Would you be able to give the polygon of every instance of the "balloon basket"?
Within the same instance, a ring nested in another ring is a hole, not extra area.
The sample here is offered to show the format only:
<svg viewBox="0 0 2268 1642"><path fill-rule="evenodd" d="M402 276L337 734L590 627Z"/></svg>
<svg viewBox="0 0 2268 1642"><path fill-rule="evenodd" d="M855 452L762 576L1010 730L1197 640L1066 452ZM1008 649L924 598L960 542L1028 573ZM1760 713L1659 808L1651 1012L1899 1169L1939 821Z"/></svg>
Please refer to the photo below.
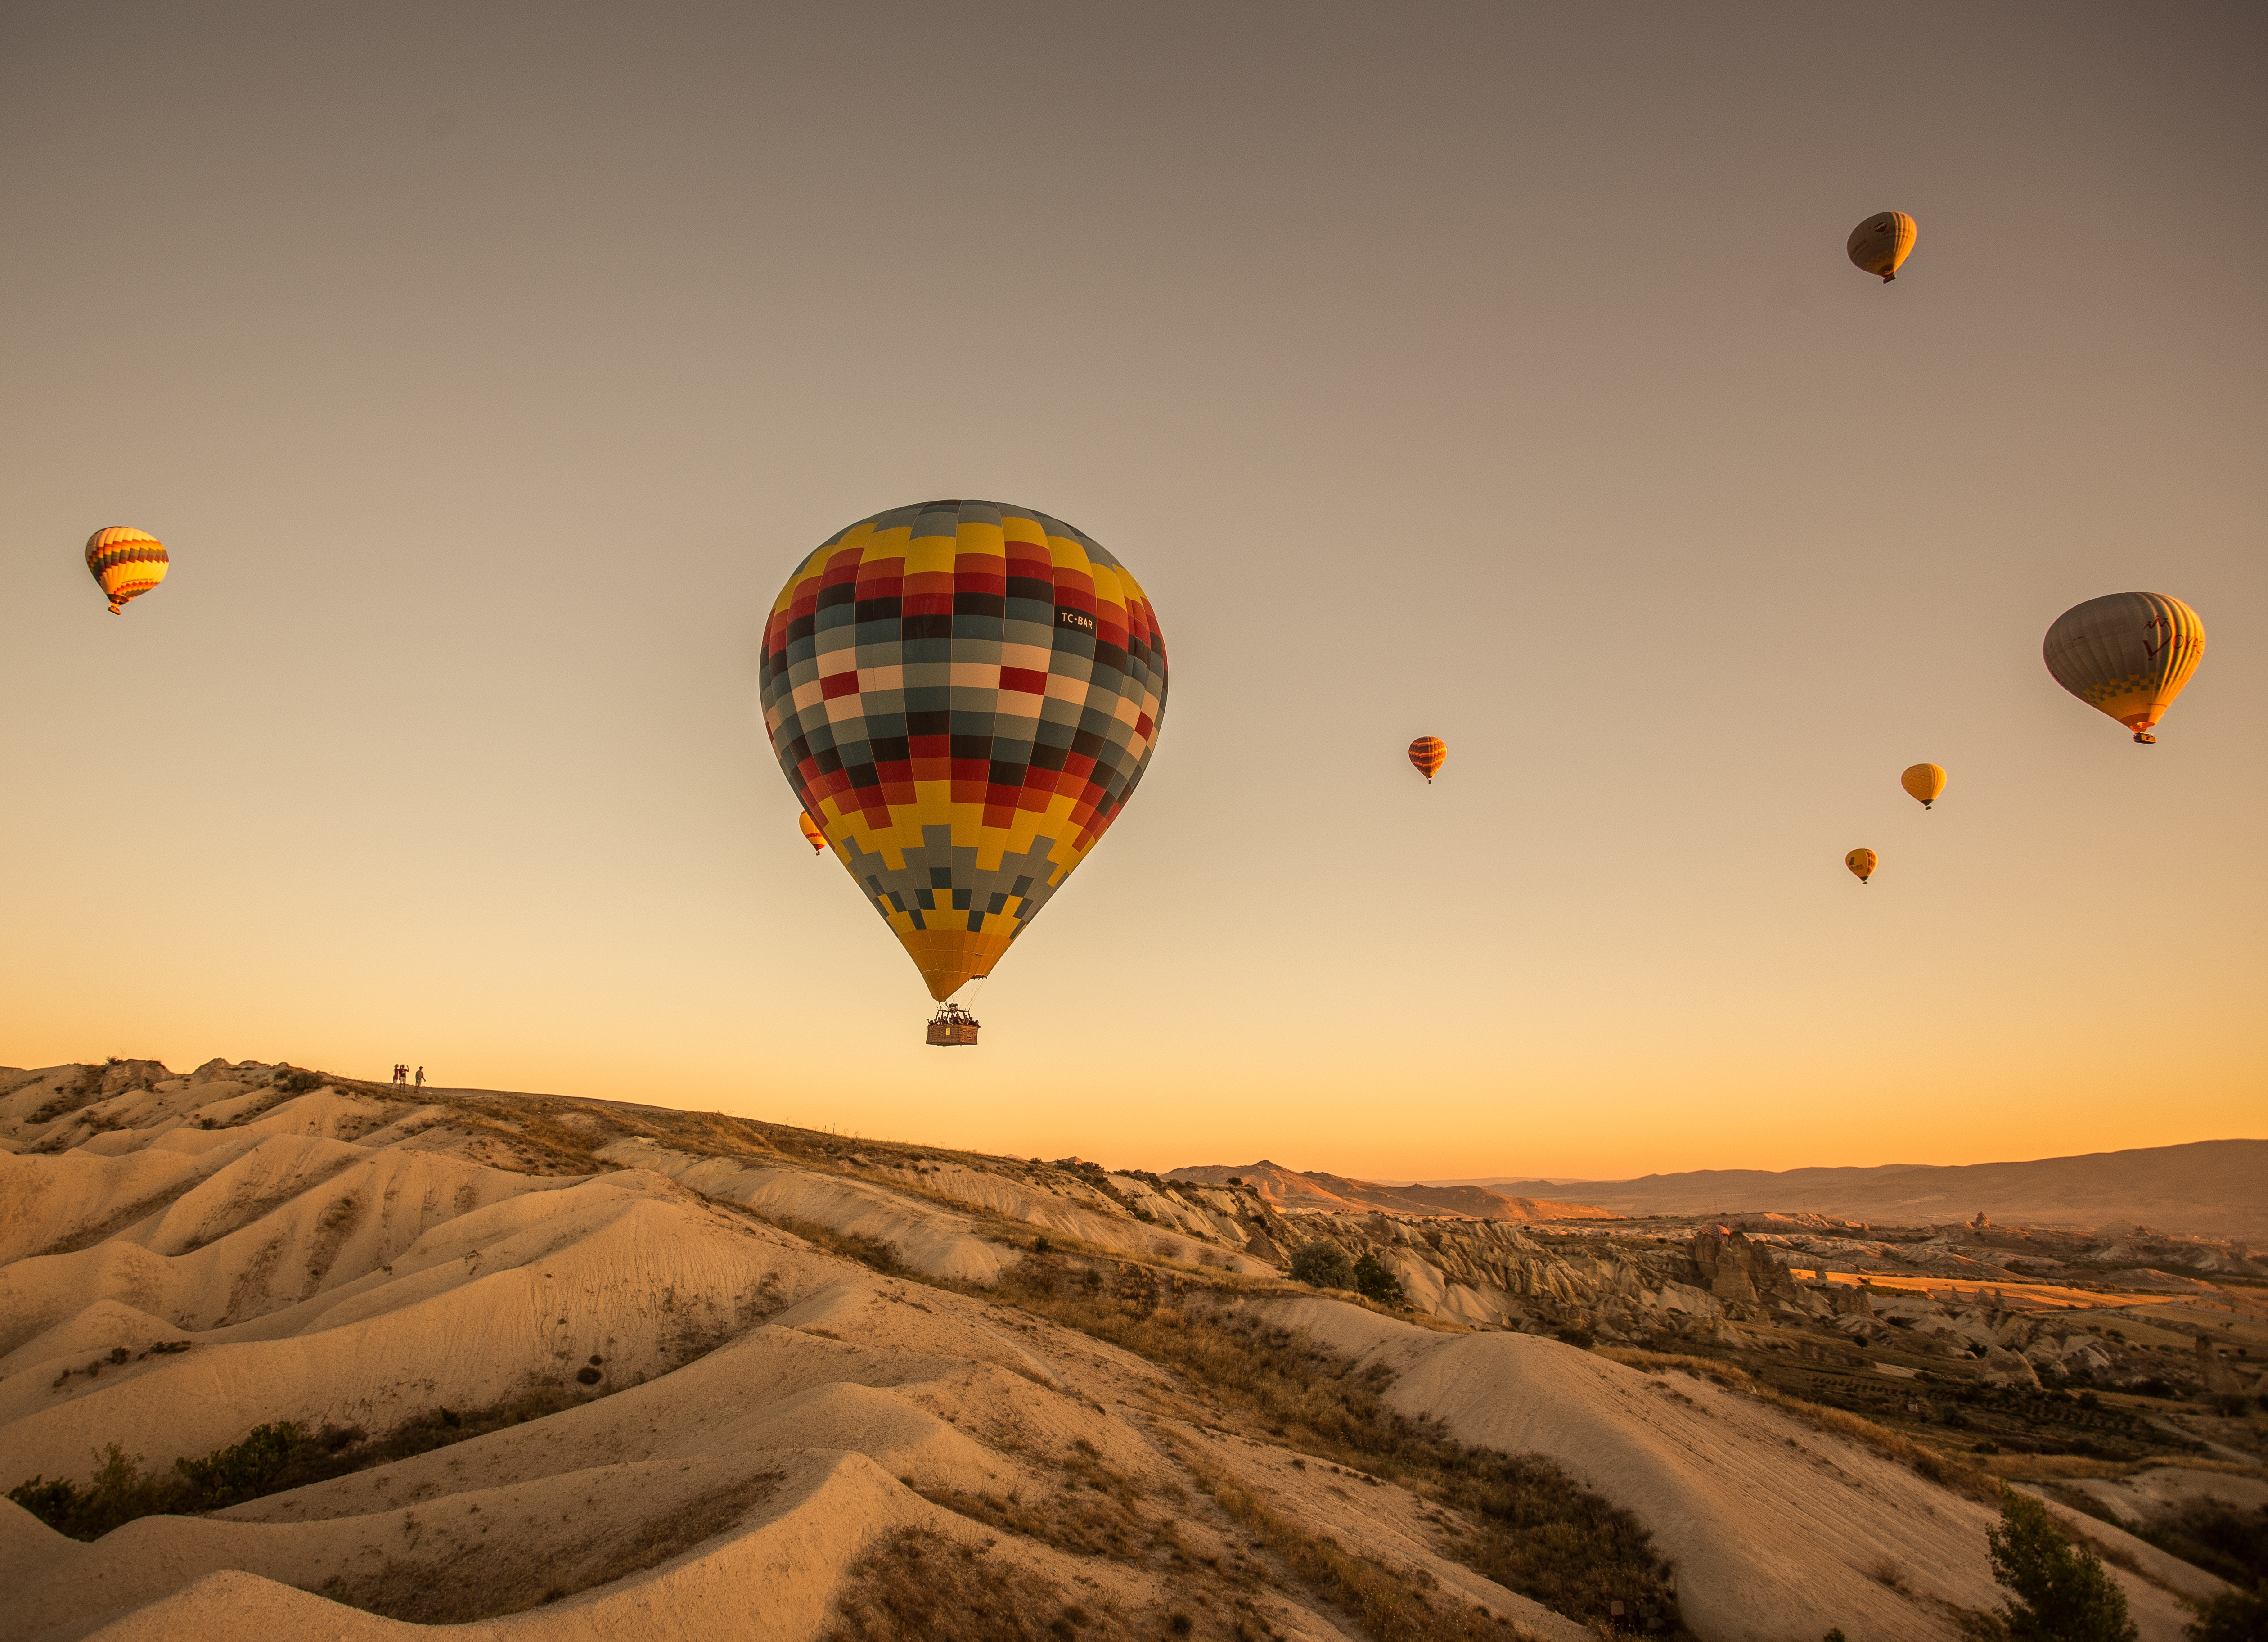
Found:
<svg viewBox="0 0 2268 1642"><path fill-rule="evenodd" d="M980 1022L965 1010L955 1005L946 1004L927 1023L926 1043L930 1046L946 1047L977 1045Z"/></svg>

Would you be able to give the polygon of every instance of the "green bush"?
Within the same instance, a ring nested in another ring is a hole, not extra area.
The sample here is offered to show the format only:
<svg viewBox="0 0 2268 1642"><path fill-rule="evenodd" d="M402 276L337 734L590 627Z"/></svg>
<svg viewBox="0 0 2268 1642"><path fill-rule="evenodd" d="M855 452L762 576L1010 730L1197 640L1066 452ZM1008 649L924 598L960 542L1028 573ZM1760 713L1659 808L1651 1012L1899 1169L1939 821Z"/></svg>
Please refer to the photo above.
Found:
<svg viewBox="0 0 2268 1642"><path fill-rule="evenodd" d="M2198 1618L2184 1628L2184 1634L2194 1642L2268 1642L2268 1583L2253 1590L2232 1589L2220 1594L2200 1611Z"/></svg>
<svg viewBox="0 0 2268 1642"><path fill-rule="evenodd" d="M1356 1282L1356 1265L1341 1248L1321 1238L1308 1242L1294 1253L1290 1263L1291 1279L1311 1286L1343 1290L1354 1288Z"/></svg>
<svg viewBox="0 0 2268 1642"><path fill-rule="evenodd" d="M338 1468L326 1462L366 1440L361 1428L328 1427L311 1437L291 1421L257 1426L240 1442L213 1452L202 1459L177 1458L171 1471L143 1471L141 1454L129 1455L114 1442L96 1454L97 1469L85 1485L36 1476L10 1491L7 1497L57 1531L77 1539L93 1540L129 1521L151 1514L189 1514L212 1511L313 1481Z"/></svg>
<svg viewBox="0 0 2268 1642"><path fill-rule="evenodd" d="M1972 1631L1973 1635L2001 1637L2011 1642L2138 1642L2139 1631L2130 1616L2124 1594L2091 1549L2070 1543L2047 1507L2036 1498L2003 1487L2001 1522L1986 1532L1995 1580L2012 1593L2013 1600Z"/></svg>
<svg viewBox="0 0 2268 1642"><path fill-rule="evenodd" d="M1403 1286L1397 1276L1373 1252L1366 1251L1351 1268L1353 1285L1365 1297L1382 1305L1402 1307L1407 1303Z"/></svg>

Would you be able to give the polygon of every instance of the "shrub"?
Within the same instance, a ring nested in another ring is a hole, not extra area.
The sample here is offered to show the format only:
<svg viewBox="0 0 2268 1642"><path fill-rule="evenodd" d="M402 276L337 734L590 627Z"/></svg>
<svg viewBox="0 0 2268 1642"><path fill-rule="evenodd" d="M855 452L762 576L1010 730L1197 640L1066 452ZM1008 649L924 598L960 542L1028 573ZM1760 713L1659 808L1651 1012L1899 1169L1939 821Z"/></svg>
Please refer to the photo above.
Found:
<svg viewBox="0 0 2268 1642"><path fill-rule="evenodd" d="M1310 1286L1344 1290L1355 1287L1357 1269L1346 1253L1336 1245L1320 1239L1309 1241L1293 1254L1289 1268L1292 1279Z"/></svg>
<svg viewBox="0 0 2268 1642"><path fill-rule="evenodd" d="M2194 1642L2260 1642L2268 1638L2268 1583L2254 1590L2231 1589L2219 1594L2199 1611L2198 1617L2184 1628L2184 1635Z"/></svg>
<svg viewBox="0 0 2268 1642"><path fill-rule="evenodd" d="M98 1467L86 1486L36 1476L10 1491L9 1498L61 1534L92 1541L127 1521L152 1513L188 1513L216 1510L276 1491L280 1479L363 1433L327 1431L322 1438L308 1437L295 1423L285 1422L255 1427L242 1442L215 1451L202 1459L179 1458L171 1473L142 1470L142 1455L129 1455L114 1442L97 1454Z"/></svg>
<svg viewBox="0 0 2268 1642"><path fill-rule="evenodd" d="M1354 1286L1366 1298L1383 1305L1401 1307L1406 1304L1406 1297L1403 1285L1395 1273L1381 1260L1374 1252L1366 1251L1353 1265L1351 1270Z"/></svg>
<svg viewBox="0 0 2268 1642"><path fill-rule="evenodd" d="M2125 1596L2091 1549L2070 1543L2043 1503L2004 1487L2000 1523L1986 1532L1995 1580L2012 1593L2013 1600L1975 1633L2004 1637L2010 1642L2138 1642L2139 1631L2129 1615Z"/></svg>

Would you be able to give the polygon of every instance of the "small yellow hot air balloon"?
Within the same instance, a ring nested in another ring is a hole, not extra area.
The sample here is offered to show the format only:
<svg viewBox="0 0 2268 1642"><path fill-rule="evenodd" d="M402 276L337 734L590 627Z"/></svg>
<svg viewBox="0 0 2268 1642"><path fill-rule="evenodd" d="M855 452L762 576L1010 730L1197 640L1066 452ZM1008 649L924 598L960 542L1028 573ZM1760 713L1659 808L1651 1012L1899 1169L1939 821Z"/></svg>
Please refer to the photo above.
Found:
<svg viewBox="0 0 2268 1642"><path fill-rule="evenodd" d="M85 549L86 566L109 600L109 614L121 614L126 602L150 591L164 579L170 565L167 551L157 539L131 527L115 526L100 529L89 537Z"/></svg>
<svg viewBox="0 0 2268 1642"><path fill-rule="evenodd" d="M2132 730L2135 742L2153 745L2156 738L2150 733L2196 671L2206 644L2200 616L2178 598L2147 592L2130 592L2092 599L2069 609L2053 623L2043 639L2043 658L2051 674L2064 688Z"/></svg>
<svg viewBox="0 0 2268 1642"><path fill-rule="evenodd" d="M799 824L803 836L811 843L815 853L824 853L828 846L823 833L813 821L807 812L799 811Z"/></svg>
<svg viewBox="0 0 2268 1642"><path fill-rule="evenodd" d="M1425 777L1429 784L1444 765L1446 758L1446 743L1438 737L1426 735L1417 738L1410 746L1408 755L1410 762Z"/></svg>
<svg viewBox="0 0 2268 1642"><path fill-rule="evenodd" d="M1861 270L1879 276L1884 283L1891 282L1915 244L1918 231L1914 217L1903 212L1890 211L1872 215L1852 232L1845 247L1850 261Z"/></svg>
<svg viewBox="0 0 2268 1642"><path fill-rule="evenodd" d="M1947 773L1942 768L1933 763L1918 763L1906 769L1900 777L1901 785L1907 793L1928 809L1943 792L1947 782Z"/></svg>
<svg viewBox="0 0 2268 1642"><path fill-rule="evenodd" d="M1877 852L1870 849L1861 848L1850 851L1845 858L1846 867L1865 885L1869 880L1878 863Z"/></svg>

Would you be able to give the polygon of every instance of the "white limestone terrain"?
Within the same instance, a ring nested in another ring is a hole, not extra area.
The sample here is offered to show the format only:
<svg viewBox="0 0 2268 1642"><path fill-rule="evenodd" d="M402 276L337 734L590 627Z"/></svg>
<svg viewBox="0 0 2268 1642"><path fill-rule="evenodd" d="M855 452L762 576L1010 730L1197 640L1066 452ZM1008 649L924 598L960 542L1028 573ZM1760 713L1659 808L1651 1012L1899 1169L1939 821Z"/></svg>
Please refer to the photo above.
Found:
<svg viewBox="0 0 2268 1642"><path fill-rule="evenodd" d="M62 1534L17 1503L0 1504L0 1642L451 1636L506 1639L976 1636L1586 1638L1607 1629L1733 1642L1955 1638L1961 1613L1994 1604L1978 1477L1920 1462L1897 1440L1630 1351L1621 1360L1553 1337L1521 1307L1600 1281L1594 1265L1482 1226L1434 1244L1380 1234L1415 1304L1395 1310L1290 1283L1286 1256L1305 1236L1255 1189L864 1142L673 1108L472 1091L400 1092L261 1064L213 1061L184 1076L149 1061L0 1071L0 1488L64 1479L82 1504L293 1426L289 1462L231 1503L133 1517L91 1539ZM1590 1511L1641 1548L1583 1587L1546 1528L1488 1516L1455 1456L1531 1467L1543 1510ZM2173 1642L2212 1577L2177 1563L2168 1572L2115 1567L2147 1642ZM1667 1282L1622 1274L1618 1303L1662 1314Z"/></svg>

